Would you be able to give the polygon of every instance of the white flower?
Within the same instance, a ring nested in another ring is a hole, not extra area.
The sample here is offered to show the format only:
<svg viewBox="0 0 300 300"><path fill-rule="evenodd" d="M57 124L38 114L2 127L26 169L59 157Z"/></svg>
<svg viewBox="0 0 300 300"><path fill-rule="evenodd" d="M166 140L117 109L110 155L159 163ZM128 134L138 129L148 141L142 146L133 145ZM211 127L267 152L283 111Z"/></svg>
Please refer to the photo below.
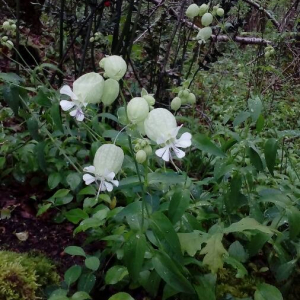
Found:
<svg viewBox="0 0 300 300"><path fill-rule="evenodd" d="M173 114L166 109L160 108L151 111L145 121L145 130L148 137L162 147L155 152L157 156L161 157L163 160L168 162L172 157L173 152L178 158L182 158L185 156L185 152L178 148L186 148L191 146L191 134L187 132L183 134L178 140L177 138L178 132L182 126L177 126L176 120Z"/></svg>
<svg viewBox="0 0 300 300"><path fill-rule="evenodd" d="M113 190L113 186L119 186L119 181L113 179L120 170L122 166L124 158L124 154L122 149L112 144L105 144L100 147L97 151L94 159L93 166L91 166L84 168L85 172L93 174L93 176L89 174L84 174L83 179L87 185L91 184L91 183L95 182L99 183L99 188L98 193L102 191L106 191L110 192Z"/></svg>
<svg viewBox="0 0 300 300"><path fill-rule="evenodd" d="M60 105L63 110L67 111L74 108L70 113L71 116L75 117L78 121L82 121L84 118L83 108L87 106L87 104L92 103L96 103L100 102L103 93L104 85L104 80L101 75L96 73L92 72L84 75L78 78L73 84L73 92L69 85L65 85L61 88L60 93L69 96L71 100L64 100L60 101Z"/></svg>
<svg viewBox="0 0 300 300"><path fill-rule="evenodd" d="M127 114L128 118L133 124L137 124L145 120L149 112L149 106L147 100L141 97L136 97L132 99L131 99L128 104L127 107Z"/></svg>

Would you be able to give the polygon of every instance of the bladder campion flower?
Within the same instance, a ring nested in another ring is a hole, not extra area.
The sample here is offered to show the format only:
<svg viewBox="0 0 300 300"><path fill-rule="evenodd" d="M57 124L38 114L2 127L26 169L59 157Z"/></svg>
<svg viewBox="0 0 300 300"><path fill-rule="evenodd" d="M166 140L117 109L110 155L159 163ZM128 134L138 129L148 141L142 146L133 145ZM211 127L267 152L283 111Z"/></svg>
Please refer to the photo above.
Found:
<svg viewBox="0 0 300 300"><path fill-rule="evenodd" d="M141 97L136 97L132 99L131 99L128 104L127 107L127 114L128 118L133 124L137 124L145 120L149 112L149 105L146 99L145 99Z"/></svg>
<svg viewBox="0 0 300 300"><path fill-rule="evenodd" d="M101 75L93 72L92 73L88 73L78 78L73 84L73 92L69 85L65 85L61 88L60 93L69 96L71 100L64 100L60 101L60 105L63 110L67 111L74 108L70 113L71 116L75 117L78 121L82 121L84 118L84 114L82 108L87 106L90 103L100 103L103 92L104 86L104 80Z"/></svg>
<svg viewBox="0 0 300 300"><path fill-rule="evenodd" d="M187 8L186 12L186 16L191 19L193 19L195 17L199 15L200 9L198 5L196 4L192 4Z"/></svg>
<svg viewBox="0 0 300 300"><path fill-rule="evenodd" d="M161 148L155 151L156 155L160 157L165 161L172 160L172 151L178 158L182 158L185 156L185 152L178 148L186 148L191 146L191 134L187 132L183 134L178 140L177 138L178 132L182 126L177 126L176 120L174 116L171 112L166 109L162 108L158 108L151 111L145 121L145 131L147 135L151 140L156 142Z"/></svg>
<svg viewBox="0 0 300 300"><path fill-rule="evenodd" d="M110 192L113 190L113 186L118 186L120 181L113 179L120 170L122 166L124 158L124 154L123 150L119 147L113 144L105 144L100 147L96 152L94 159L93 165L82 169L86 172L95 175L86 174L82 175L86 185L88 185L94 182L99 183L99 188L98 193L102 191L106 191Z"/></svg>
<svg viewBox="0 0 300 300"><path fill-rule="evenodd" d="M108 78L110 79L105 80L104 85L104 89L103 94L101 100L103 102L104 106L108 106L112 104L117 98L119 94L120 89L119 84L119 82L114 79Z"/></svg>
<svg viewBox="0 0 300 300"><path fill-rule="evenodd" d="M127 66L125 60L120 56L112 55L114 56L109 56L105 57L99 62L99 66L105 70L104 76L106 77L114 79L118 81L119 80L124 76L127 70Z"/></svg>

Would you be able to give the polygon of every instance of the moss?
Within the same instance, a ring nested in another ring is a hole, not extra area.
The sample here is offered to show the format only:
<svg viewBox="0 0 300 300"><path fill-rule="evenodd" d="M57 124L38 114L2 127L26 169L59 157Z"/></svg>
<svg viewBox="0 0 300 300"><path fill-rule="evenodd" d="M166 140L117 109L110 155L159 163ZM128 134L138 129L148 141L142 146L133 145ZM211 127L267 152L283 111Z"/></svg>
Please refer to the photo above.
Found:
<svg viewBox="0 0 300 300"><path fill-rule="evenodd" d="M257 283L257 280L250 276L246 276L243 278L235 278L236 271L231 269L223 269L219 270L217 283L217 299L221 299L228 294L229 294L237 298L242 298L249 297L253 296Z"/></svg>
<svg viewBox="0 0 300 300"><path fill-rule="evenodd" d="M55 268L48 259L41 255L22 254L6 251L0 251L0 300L34 300L41 296L42 290L46 285L55 284L59 282L59 277L55 270Z"/></svg>

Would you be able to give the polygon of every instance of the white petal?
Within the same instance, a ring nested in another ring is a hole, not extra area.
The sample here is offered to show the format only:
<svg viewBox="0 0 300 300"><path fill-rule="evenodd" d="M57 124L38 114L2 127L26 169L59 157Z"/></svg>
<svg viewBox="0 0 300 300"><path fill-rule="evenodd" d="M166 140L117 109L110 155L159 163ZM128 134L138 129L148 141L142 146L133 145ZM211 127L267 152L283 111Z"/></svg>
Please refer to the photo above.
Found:
<svg viewBox="0 0 300 300"><path fill-rule="evenodd" d="M65 85L60 89L60 93L63 94L68 95L71 99L76 100L78 100L78 96L77 98L76 94L74 94L70 87L71 86Z"/></svg>
<svg viewBox="0 0 300 300"><path fill-rule="evenodd" d="M111 183L117 187L119 186L119 181L117 180L112 180Z"/></svg>
<svg viewBox="0 0 300 300"><path fill-rule="evenodd" d="M180 126L179 126L173 129L172 133L171 134L172 137L175 138L176 138L177 135L179 131L183 125L182 125Z"/></svg>
<svg viewBox="0 0 300 300"><path fill-rule="evenodd" d="M100 183L100 185L99 190L102 191L106 191L105 181L104 183L103 179Z"/></svg>
<svg viewBox="0 0 300 300"><path fill-rule="evenodd" d="M95 167L93 166L87 166L89 167L85 167L83 170L84 172L93 173L94 175L95 171Z"/></svg>
<svg viewBox="0 0 300 300"><path fill-rule="evenodd" d="M155 151L156 155L160 157L165 161L169 162L170 156L170 151L168 146L167 146L163 148L161 148Z"/></svg>
<svg viewBox="0 0 300 300"><path fill-rule="evenodd" d="M166 143L167 140L163 135L159 137L156 141L157 144L160 145Z"/></svg>
<svg viewBox="0 0 300 300"><path fill-rule="evenodd" d="M108 181L112 181L114 179L115 175L115 173L113 172L108 173L110 174L105 175L105 179Z"/></svg>
<svg viewBox="0 0 300 300"><path fill-rule="evenodd" d="M76 116L76 120L79 121L83 121L84 119L84 114L82 110L78 110Z"/></svg>
<svg viewBox="0 0 300 300"><path fill-rule="evenodd" d="M61 102L60 100L60 105L62 109L62 110L67 111L74 107L75 103L71 101L63 100Z"/></svg>
<svg viewBox="0 0 300 300"><path fill-rule="evenodd" d="M84 180L86 185L88 185L95 181L95 177L90 175L91 174L84 174L83 176L83 180Z"/></svg>
<svg viewBox="0 0 300 300"><path fill-rule="evenodd" d="M173 150L175 154L178 158L183 158L185 156L185 152L174 146L175 147L172 147Z"/></svg>
<svg viewBox="0 0 300 300"><path fill-rule="evenodd" d="M77 107L76 110L75 108L72 112L71 110L70 114L73 118L74 117L76 116L78 109Z"/></svg>
<svg viewBox="0 0 300 300"><path fill-rule="evenodd" d="M110 183L106 181L104 181L104 184L108 192L111 192L113 189L113 185Z"/></svg>
<svg viewBox="0 0 300 300"><path fill-rule="evenodd" d="M176 139L175 146L178 147L186 148L191 146L191 141L192 135L189 133L187 132L183 134L182 135L177 141Z"/></svg>

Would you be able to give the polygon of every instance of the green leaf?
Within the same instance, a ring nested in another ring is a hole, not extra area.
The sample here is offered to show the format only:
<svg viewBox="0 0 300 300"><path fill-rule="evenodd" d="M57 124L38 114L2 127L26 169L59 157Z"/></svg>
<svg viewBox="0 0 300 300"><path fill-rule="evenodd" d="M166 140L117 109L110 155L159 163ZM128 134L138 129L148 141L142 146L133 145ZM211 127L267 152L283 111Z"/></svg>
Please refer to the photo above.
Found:
<svg viewBox="0 0 300 300"><path fill-rule="evenodd" d="M230 256L234 258L240 262L246 262L249 256L246 252L244 248L240 242L238 241L234 241L230 246L228 250Z"/></svg>
<svg viewBox="0 0 300 300"><path fill-rule="evenodd" d="M123 279L124 277L128 275L128 271L126 267L118 265L115 265L108 270L105 276L105 283L108 284L112 285L117 283Z"/></svg>
<svg viewBox="0 0 300 300"><path fill-rule="evenodd" d="M199 133L200 134L196 134L193 138L193 142L192 144L198 149L202 151L215 156L224 157L226 156L224 152L212 142L211 141L208 137L204 135Z"/></svg>
<svg viewBox="0 0 300 300"><path fill-rule="evenodd" d="M128 270L129 274L135 282L139 279L139 274L142 268L144 261L144 257L147 246L147 243L144 235L143 234L135 233L125 242L124 249L124 262Z"/></svg>
<svg viewBox="0 0 300 300"><path fill-rule="evenodd" d="M264 167L263 169L263 164L259 154L258 153L253 147L249 147L249 154L250 160L253 166L259 171L263 171Z"/></svg>
<svg viewBox="0 0 300 300"><path fill-rule="evenodd" d="M91 186L88 186L79 191L78 195L96 195L97 191L96 190L93 186L89 185Z"/></svg>
<svg viewBox="0 0 300 300"><path fill-rule="evenodd" d="M19 84L19 83L24 81L24 79L23 79L15 73L2 73L1 71L0 76L0 81L9 83L18 84Z"/></svg>
<svg viewBox="0 0 300 300"><path fill-rule="evenodd" d="M169 206L168 212L168 216L172 223L174 224L181 220L182 217L186 210L189 206L190 200L190 194L189 190L177 190L172 196Z"/></svg>
<svg viewBox="0 0 300 300"><path fill-rule="evenodd" d="M37 94L36 96L32 98L32 101L36 102L38 105L46 107L51 107L52 105L52 104L49 98L48 90L44 87L39 89Z"/></svg>
<svg viewBox="0 0 300 300"><path fill-rule="evenodd" d="M293 273L297 265L297 259L293 259L295 260L292 260L279 266L279 267L276 271L275 276L276 274L276 280L280 282L283 281L287 280Z"/></svg>
<svg viewBox="0 0 300 300"><path fill-rule="evenodd" d="M215 292L216 286L216 282L217 276L213 274L206 274L203 276L198 276L197 281L199 282L198 284L194 286L198 296L198 299L209 300L216 300L216 290Z"/></svg>
<svg viewBox="0 0 300 300"><path fill-rule="evenodd" d="M193 287L186 277L182 273L175 263L173 261L165 252L161 252L156 250L155 253L154 257L152 258L152 262L154 267L156 271L167 284L177 291L192 294L196 293Z"/></svg>
<svg viewBox="0 0 300 300"><path fill-rule="evenodd" d="M163 248L169 255L180 263L183 261L179 239L175 231L171 222L163 213L158 211L151 215L150 222L150 228L152 229L155 236L158 241L159 241Z"/></svg>
<svg viewBox="0 0 300 300"><path fill-rule="evenodd" d="M258 120L258 119L262 111L262 103L261 99L257 96L253 97L255 98L249 98L248 101L248 107L251 117L254 123L255 122Z"/></svg>
<svg viewBox="0 0 300 300"><path fill-rule="evenodd" d="M119 123L119 121L117 117L109 113L101 113L100 112L99 117L103 117L111 120L117 123Z"/></svg>
<svg viewBox="0 0 300 300"><path fill-rule="evenodd" d="M67 296L68 291L64 289L58 289L52 292L50 297L49 300L68 300L69 298Z"/></svg>
<svg viewBox="0 0 300 300"><path fill-rule="evenodd" d="M81 274L82 270L83 269L79 266L78 265L74 265L67 270L64 275L64 280L68 286L69 286L75 282L77 281Z"/></svg>
<svg viewBox="0 0 300 300"><path fill-rule="evenodd" d="M74 224L78 224L81 220L86 219L90 216L84 211L81 209L77 208L69 211L65 212L65 214L64 214L68 221L72 222Z"/></svg>
<svg viewBox="0 0 300 300"><path fill-rule="evenodd" d="M81 300L92 299L89 295L89 294L83 291L79 291L72 295L71 300Z"/></svg>
<svg viewBox="0 0 300 300"><path fill-rule="evenodd" d="M278 142L276 139L272 138L266 141L264 148L264 153L267 167L270 173L274 176L274 168L276 163L276 159L278 146Z"/></svg>
<svg viewBox="0 0 300 300"><path fill-rule="evenodd" d="M79 279L77 287L77 290L87 292L85 293L90 293L92 290L94 286L96 281L96 277L94 274L90 273L85 273L87 274L82 274Z"/></svg>
<svg viewBox="0 0 300 300"><path fill-rule="evenodd" d="M66 189L61 189L57 191L52 197L53 198L62 198L69 194L70 190Z"/></svg>
<svg viewBox="0 0 300 300"><path fill-rule="evenodd" d="M69 247L65 248L64 252L70 255L77 256L81 256L86 257L85 251L80 247L76 246L67 246Z"/></svg>
<svg viewBox="0 0 300 300"><path fill-rule="evenodd" d="M237 273L236 278L244 278L248 273L246 269L243 265L243 264L239 262L239 261L232 257L226 257L224 262L230 265L237 270Z"/></svg>
<svg viewBox="0 0 300 300"><path fill-rule="evenodd" d="M233 122L233 126L235 127L238 126L244 122L250 117L250 113L248 112L242 112L238 114L235 118Z"/></svg>
<svg viewBox="0 0 300 300"><path fill-rule="evenodd" d="M222 243L223 234L219 233L214 233L206 242L206 246L201 250L200 254L204 254L203 263L208 266L208 267L212 273L216 273L219 269L223 267L223 262L224 264L223 257L223 256L228 254Z"/></svg>
<svg viewBox="0 0 300 300"><path fill-rule="evenodd" d="M85 231L91 228L96 228L102 225L103 223L103 221L97 218L90 218L83 220L79 225L74 231L74 234L76 234L80 232Z"/></svg>
<svg viewBox="0 0 300 300"><path fill-rule="evenodd" d="M240 232L252 230L257 230L264 233L274 235L272 234L276 231L275 230L269 227L262 225L259 223L254 219L249 217L245 217L239 221L230 225L230 226L224 229L223 232L226 234L234 232Z"/></svg>
<svg viewBox="0 0 300 300"><path fill-rule="evenodd" d="M183 183L186 181L186 176L180 175L179 175L176 173L171 172L169 173L159 173L153 172L148 174L148 184L151 185L160 184L173 185Z"/></svg>
<svg viewBox="0 0 300 300"><path fill-rule="evenodd" d="M289 235L291 239L295 239L300 233L300 228L299 224L300 216L300 212L297 207L293 206L291 206L287 208L286 209L289 225Z"/></svg>
<svg viewBox="0 0 300 300"><path fill-rule="evenodd" d="M42 171L46 172L46 166L45 153L45 149L46 143L44 142L39 142L35 147L34 151L35 151L36 156L39 166Z"/></svg>
<svg viewBox="0 0 300 300"><path fill-rule="evenodd" d="M38 131L39 127L37 120L34 118L32 117L26 120L26 121L29 132L33 139L36 139L34 140L39 141L41 138Z"/></svg>
<svg viewBox="0 0 300 300"><path fill-rule="evenodd" d="M50 189L53 189L57 187L60 182L61 182L62 178L60 174L61 173L55 172L57 173L51 173L48 178L48 185Z"/></svg>
<svg viewBox="0 0 300 300"><path fill-rule="evenodd" d="M281 292L274 286L264 283L258 285L254 295L254 300L271 300L269 299L276 300L283 300L283 298Z"/></svg>
<svg viewBox="0 0 300 300"><path fill-rule="evenodd" d="M93 257L89 257L85 259L85 266L89 269L94 270L92 271L97 271L100 265L100 262L98 257L92 256Z"/></svg>
<svg viewBox="0 0 300 300"><path fill-rule="evenodd" d="M263 129L265 122L263 115L260 115L258 119L257 120L256 125L256 129L257 133L260 133Z"/></svg>
<svg viewBox="0 0 300 300"><path fill-rule="evenodd" d="M39 207L37 214L37 216L39 216L46 212L51 206L53 204L49 203L48 204L42 205Z"/></svg>
<svg viewBox="0 0 300 300"><path fill-rule="evenodd" d="M132 298L128 293L122 292L118 292L120 293L115 294L108 299L109 300L134 300L134 298Z"/></svg>
<svg viewBox="0 0 300 300"><path fill-rule="evenodd" d="M202 244L207 241L207 236L205 236L199 231L194 231L190 233L178 233L179 240L181 245L181 248L183 253L185 252L190 256L194 257L196 253L202 249Z"/></svg>
<svg viewBox="0 0 300 300"><path fill-rule="evenodd" d="M15 115L18 115L18 111L20 106L20 102L19 87L15 86L5 85L2 90L4 100L13 111Z"/></svg>
<svg viewBox="0 0 300 300"><path fill-rule="evenodd" d="M5 165L6 161L5 157L0 157L0 169L3 169Z"/></svg>
<svg viewBox="0 0 300 300"><path fill-rule="evenodd" d="M82 179L81 175L77 173L71 173L67 176L66 180L72 191L74 191L79 185L81 183Z"/></svg>
<svg viewBox="0 0 300 300"><path fill-rule="evenodd" d="M59 103L56 103L51 105L50 114L52 118L53 124L54 127L63 133L64 133L64 131L61 118L60 109Z"/></svg>

